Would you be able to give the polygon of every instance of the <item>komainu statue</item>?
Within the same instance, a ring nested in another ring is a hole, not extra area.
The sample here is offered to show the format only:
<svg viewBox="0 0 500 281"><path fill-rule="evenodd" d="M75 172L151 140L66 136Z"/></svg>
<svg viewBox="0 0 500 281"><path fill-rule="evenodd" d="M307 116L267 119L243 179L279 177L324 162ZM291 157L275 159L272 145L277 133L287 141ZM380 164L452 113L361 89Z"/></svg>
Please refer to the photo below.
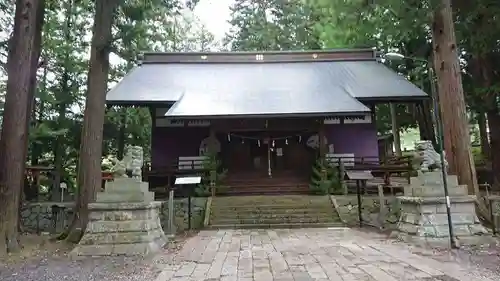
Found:
<svg viewBox="0 0 500 281"><path fill-rule="evenodd" d="M422 172L426 172L431 171L438 169L438 170L443 168L440 157L439 153L436 152L433 146L431 141L418 141L415 146L415 153L413 162L416 169ZM449 167L445 158L444 163L445 168Z"/></svg>
<svg viewBox="0 0 500 281"><path fill-rule="evenodd" d="M119 160L116 160L116 161L113 167L112 166L112 171L115 178L120 178L127 177L126 172L126 168L124 162Z"/></svg>
<svg viewBox="0 0 500 281"><path fill-rule="evenodd" d="M102 170L106 172L111 172L115 178L126 177L127 177L126 172L124 161L119 161L116 157L112 155L109 155L102 159L101 166Z"/></svg>
<svg viewBox="0 0 500 281"><path fill-rule="evenodd" d="M141 179L142 177L143 155L143 148L139 146L128 146L127 149L126 155L124 156L124 160L125 166L127 173L131 174L131 177Z"/></svg>

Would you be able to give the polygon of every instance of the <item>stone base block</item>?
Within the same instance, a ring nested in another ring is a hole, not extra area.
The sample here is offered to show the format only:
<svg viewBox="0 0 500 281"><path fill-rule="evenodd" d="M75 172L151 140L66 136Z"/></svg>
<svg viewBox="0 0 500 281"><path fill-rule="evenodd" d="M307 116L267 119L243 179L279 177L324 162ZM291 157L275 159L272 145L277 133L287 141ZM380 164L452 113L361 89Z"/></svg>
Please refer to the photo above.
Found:
<svg viewBox="0 0 500 281"><path fill-rule="evenodd" d="M448 219L445 199L441 197L398 197L401 205L401 215L397 224L398 232L394 235L403 240L414 242L418 244L449 244L449 234ZM459 197L450 197L451 218L454 235L457 241L463 244L483 244L485 240L492 237L481 224L475 213L475 196L463 196Z"/></svg>
<svg viewBox="0 0 500 281"><path fill-rule="evenodd" d="M159 242L154 241L150 242L146 242L127 244L111 244L89 245L78 245L71 253L72 257L91 256L117 256L121 255L128 256L146 256L157 252L162 249L162 248L166 242Z"/></svg>
<svg viewBox="0 0 500 281"><path fill-rule="evenodd" d="M443 190L443 179L441 171L432 171L434 172L419 173L417 177L412 177L410 180L410 186L415 187L426 187L432 189ZM455 175L447 175L446 180L447 178L447 184L449 188L459 187L458 181L458 177ZM411 195L405 193L405 195Z"/></svg>
<svg viewBox="0 0 500 281"><path fill-rule="evenodd" d="M145 202L141 203L135 202L133 203L97 203L89 204L90 213L88 226L80 242L72 252L72 256L101 256L124 255L147 255L159 251L165 244L167 239L161 227L159 213L162 202Z"/></svg>
<svg viewBox="0 0 500 281"><path fill-rule="evenodd" d="M421 173L416 177L412 177L410 180L410 185L404 187L404 195L410 197L444 197L443 179L441 171L435 171L433 172ZM468 193L467 186L463 185L459 185L457 176L453 175L447 175L447 181L449 196L466 196Z"/></svg>
<svg viewBox="0 0 500 281"><path fill-rule="evenodd" d="M410 186L404 186L404 192L405 196L416 197L444 197L444 188L435 188L424 186ZM463 185L452 187L448 189L449 196L466 196L468 193L467 186Z"/></svg>
<svg viewBox="0 0 500 281"><path fill-rule="evenodd" d="M106 191L97 193L96 202L109 203L132 202L150 202L154 201L154 193L149 191L147 182L142 182L138 179L126 178L117 178L113 181L106 184Z"/></svg>
<svg viewBox="0 0 500 281"><path fill-rule="evenodd" d="M394 232L391 237L405 242L414 244L418 246L425 247L448 248L451 244L449 237L428 237L414 236L407 233L399 232ZM455 237L455 244L460 247L461 246L467 246L486 245L493 244L497 242L495 238L491 236L463 236L461 237Z"/></svg>
<svg viewBox="0 0 500 281"><path fill-rule="evenodd" d="M142 192L138 191L134 192L127 191L122 192L116 191L114 192L102 192L97 193L96 201L99 202L110 202L110 203L127 201L125 202L145 202L143 201L149 202L154 201L154 192Z"/></svg>

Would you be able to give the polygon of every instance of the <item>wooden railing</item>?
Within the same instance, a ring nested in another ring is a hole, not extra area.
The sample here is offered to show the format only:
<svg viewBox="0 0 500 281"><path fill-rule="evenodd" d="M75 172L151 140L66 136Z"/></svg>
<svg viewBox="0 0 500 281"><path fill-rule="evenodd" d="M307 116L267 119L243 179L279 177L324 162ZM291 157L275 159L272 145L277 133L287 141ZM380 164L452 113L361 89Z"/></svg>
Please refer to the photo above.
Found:
<svg viewBox="0 0 500 281"><path fill-rule="evenodd" d="M203 174L207 172L207 170L204 166L205 156L182 156L168 164L161 167L152 168L149 162L144 164L142 171L142 181L149 182L150 190L158 193L167 192L166 188L173 186L174 182L176 176L185 175Z"/></svg>
<svg viewBox="0 0 500 281"><path fill-rule="evenodd" d="M149 177L168 177L176 175L185 174L195 174L201 172L205 172L206 170L203 165L206 158L203 156L182 156L177 158L177 160L170 163L161 167L152 168L149 162L144 164L142 171L143 181L147 181Z"/></svg>
<svg viewBox="0 0 500 281"><path fill-rule="evenodd" d="M397 175L406 178L409 183L413 169L411 161L411 157L393 157L385 160L381 160L377 157L356 157L352 154L328 154L326 160L333 165L339 166L341 170L356 170L360 171L367 170L371 171L374 176L383 178L385 186L391 186L391 176ZM203 162L205 159L199 156L191 157L180 157L168 165L151 169L149 163L146 163L143 168L143 181L150 182L150 189L159 192L164 192L168 186L173 186L175 177L182 175L202 174L208 172L203 166Z"/></svg>
<svg viewBox="0 0 500 281"><path fill-rule="evenodd" d="M377 157L355 157L351 155L327 154L327 161L332 164L338 166L343 170L370 170L374 176L382 176L384 180L384 185L391 185L390 179L394 174L406 178L408 183L410 183L410 178L413 171L412 161L410 156L394 157L382 160Z"/></svg>

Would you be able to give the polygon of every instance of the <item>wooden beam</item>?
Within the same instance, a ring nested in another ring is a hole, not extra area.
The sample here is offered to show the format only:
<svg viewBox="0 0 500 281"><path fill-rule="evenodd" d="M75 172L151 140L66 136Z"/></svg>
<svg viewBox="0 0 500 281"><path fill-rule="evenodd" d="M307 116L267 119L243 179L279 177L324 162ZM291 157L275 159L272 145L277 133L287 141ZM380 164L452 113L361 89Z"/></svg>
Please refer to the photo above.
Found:
<svg viewBox="0 0 500 281"><path fill-rule="evenodd" d="M242 119L220 120L212 120L211 123L213 128L220 132L250 131L315 131L318 129L321 122L316 119L308 118L298 118L290 119L285 118L283 119ZM265 125L267 120L267 126Z"/></svg>

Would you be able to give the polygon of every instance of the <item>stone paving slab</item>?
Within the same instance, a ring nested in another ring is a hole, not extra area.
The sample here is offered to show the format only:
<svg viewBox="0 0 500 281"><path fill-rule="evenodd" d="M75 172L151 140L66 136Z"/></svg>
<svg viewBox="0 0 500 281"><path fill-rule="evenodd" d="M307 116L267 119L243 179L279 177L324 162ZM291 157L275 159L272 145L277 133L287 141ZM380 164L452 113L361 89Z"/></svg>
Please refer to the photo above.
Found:
<svg viewBox="0 0 500 281"><path fill-rule="evenodd" d="M401 280L418 281L484 281L488 280L462 264L438 261L434 259L413 254L405 244L395 244L390 241L372 237L366 233L347 228L323 229L279 229L257 230L224 230L202 231L186 243L175 263L166 266L155 281L358 281L397 281Z"/></svg>

